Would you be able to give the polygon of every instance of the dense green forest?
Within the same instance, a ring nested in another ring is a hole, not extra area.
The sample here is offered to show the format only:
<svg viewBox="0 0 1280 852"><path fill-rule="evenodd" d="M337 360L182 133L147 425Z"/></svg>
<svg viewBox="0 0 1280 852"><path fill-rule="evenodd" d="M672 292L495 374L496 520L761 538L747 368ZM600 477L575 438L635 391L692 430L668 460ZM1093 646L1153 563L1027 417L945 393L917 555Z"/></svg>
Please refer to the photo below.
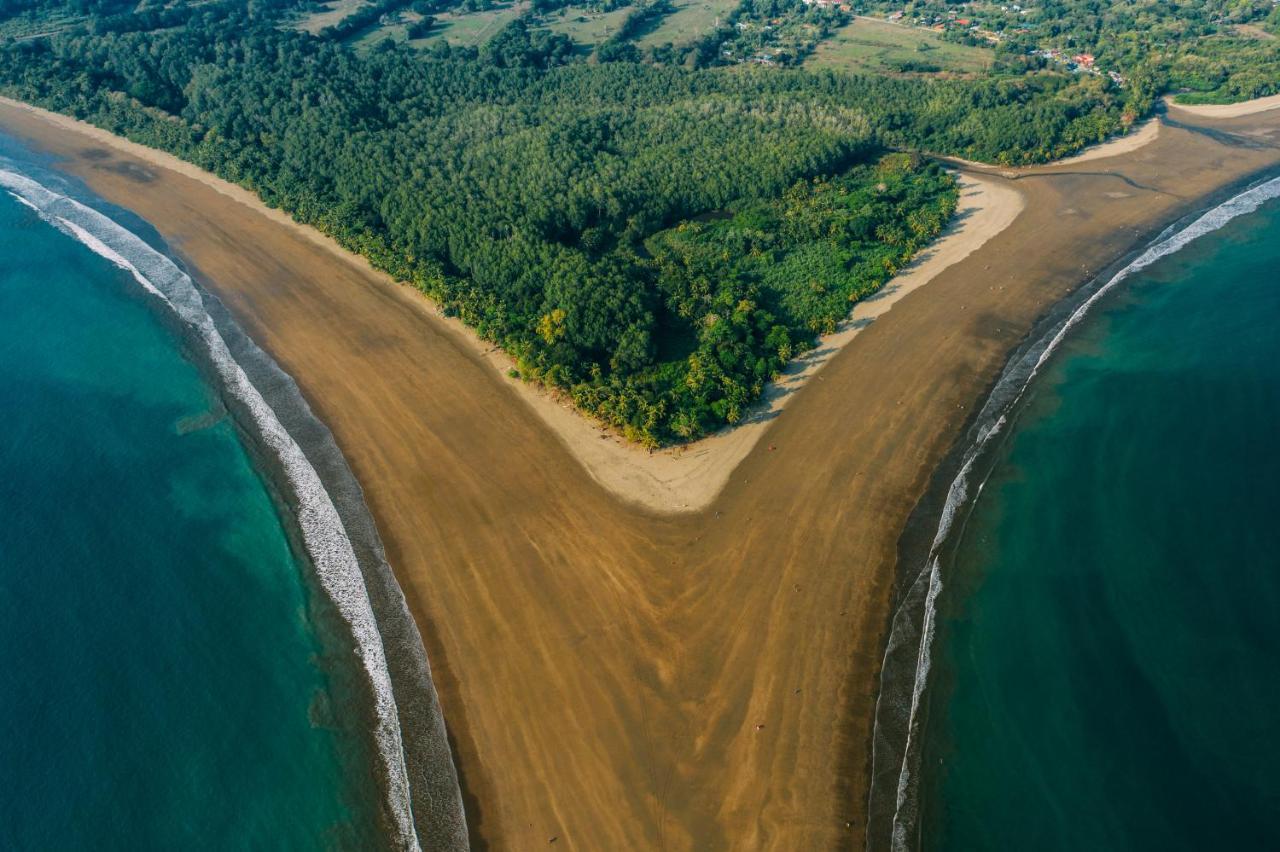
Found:
<svg viewBox="0 0 1280 852"><path fill-rule="evenodd" d="M1043 161L1104 139L1150 109L1156 90L1118 86L1106 78L1042 71L948 81L747 67L690 69L642 60L634 50L586 60L568 40L519 17L478 48L417 51L384 40L374 50L352 50L340 24L311 37L288 24L306 4L257 0L140 6L105 0L22 0L21 17L63 22L55 31L0 44L0 90L75 116L182 157L248 188L417 288L513 355L523 375L569 393L578 405L642 443L657 444L691 439L738 419L769 378L938 233L955 207L955 182L935 165L912 156L885 156L888 149L927 151L1011 164ZM419 1L414 14L438 11L447 3ZM371 7L383 15L406 4L386 0Z"/></svg>
<svg viewBox="0 0 1280 852"><path fill-rule="evenodd" d="M864 8L885 13L901 11L906 22L946 27L949 36L989 45L989 38L999 38L995 48L1004 71L1032 70L1054 66L1054 57L1044 55L1051 50L1062 50L1065 62L1081 53L1094 58L1097 69L1116 72L1133 86L1151 90L1181 92L1183 102L1229 102L1280 93L1280 8L1270 0L1197 0L1188 3L1171 0L1026 0L1022 2L977 2L958 4L940 0L865 0ZM957 18L965 21L965 26L956 26Z"/></svg>

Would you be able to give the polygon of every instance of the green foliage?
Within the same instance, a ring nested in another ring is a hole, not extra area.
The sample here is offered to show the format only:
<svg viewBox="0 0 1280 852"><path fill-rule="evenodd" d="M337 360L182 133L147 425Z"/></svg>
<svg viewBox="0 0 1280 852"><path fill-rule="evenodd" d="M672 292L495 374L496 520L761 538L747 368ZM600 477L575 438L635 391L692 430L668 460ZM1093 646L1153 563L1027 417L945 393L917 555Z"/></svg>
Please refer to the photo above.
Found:
<svg viewBox="0 0 1280 852"><path fill-rule="evenodd" d="M408 5L409 0L379 0L343 18L338 22L320 30L319 37L337 40L349 39L381 22L388 16L393 14L403 7Z"/></svg>
<svg viewBox="0 0 1280 852"><path fill-rule="evenodd" d="M659 333L664 354L689 353L660 361L650 377L663 392L669 439L688 439L740 418L768 381L796 354L811 347L817 335L834 331L856 302L878 291L922 246L937 236L954 212L958 195L954 180L937 166L911 155L888 155L873 165L861 165L834 177L798 181L778 199L744 202L719 215L659 232L646 242L661 299Z"/></svg>
<svg viewBox="0 0 1280 852"><path fill-rule="evenodd" d="M830 37L836 29L850 20L849 15L834 8L806 5L800 0L745 0L728 18L725 37L719 44L719 62L753 61L781 65L794 65L811 53L821 41Z"/></svg>
<svg viewBox="0 0 1280 852"><path fill-rule="evenodd" d="M596 54L601 62L635 61L639 54L630 42L654 27L665 16L670 14L675 10L671 0L644 0L634 6L617 31L598 47Z"/></svg>
<svg viewBox="0 0 1280 852"><path fill-rule="evenodd" d="M1280 40L1266 38L1268 27L1275 28L1280 17L1272 0L1199 0L1177 3L1160 0L1031 0L1023 4L984 2L967 3L959 9L945 0L869 0L864 7L884 12L905 9L907 21L947 27L947 36L967 37L968 29L955 26L957 15L1001 39L998 61L1002 71L1017 73L1047 66L1043 57L1036 57L1034 50L1058 49L1064 62L1083 52L1095 56L1095 70L1116 72L1129 81L1139 80L1129 101L1131 115L1140 116L1150 109L1153 98L1166 90L1187 91L1186 102L1218 102L1242 100L1280 92Z"/></svg>
<svg viewBox="0 0 1280 852"><path fill-rule="evenodd" d="M1055 156L1101 139L1119 127L1124 102L1104 81L1040 73L1019 79L927 81L755 69L691 71L642 64L572 62L565 40L517 20L480 49L446 49L425 56L397 48L359 54L346 46L291 30L283 17L288 8L217 2L173 9L170 25L154 31L91 27L0 48L0 86L5 92L79 117L179 156L248 188L425 293L513 355L521 375L565 390L582 407L643 442L684 440L738 419L781 365L876 288L943 224L955 200L951 183L937 168L908 157L867 164L886 145L1015 163Z"/></svg>

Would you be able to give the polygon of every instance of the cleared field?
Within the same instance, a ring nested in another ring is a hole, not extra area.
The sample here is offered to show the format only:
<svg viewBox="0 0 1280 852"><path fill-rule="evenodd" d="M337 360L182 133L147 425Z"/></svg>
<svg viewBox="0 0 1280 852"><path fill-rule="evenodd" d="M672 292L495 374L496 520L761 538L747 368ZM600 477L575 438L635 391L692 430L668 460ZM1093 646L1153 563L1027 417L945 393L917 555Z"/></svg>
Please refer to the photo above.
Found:
<svg viewBox="0 0 1280 852"><path fill-rule="evenodd" d="M979 73L989 68L993 54L988 50L946 42L933 31L860 17L839 30L829 39L821 44L805 64L810 67L832 67L844 70L877 73L900 73L914 65L918 68L932 66L940 72L959 73Z"/></svg>
<svg viewBox="0 0 1280 852"><path fill-rule="evenodd" d="M581 6L570 6L563 9L563 15L558 12L544 16L544 21L547 28L553 32L565 35L573 40L577 44L590 47L599 44L616 32L628 15L634 10L634 6L625 6L607 13L594 13Z"/></svg>
<svg viewBox="0 0 1280 852"><path fill-rule="evenodd" d="M1259 26L1251 24L1239 24L1232 28L1233 32L1238 36L1263 41L1271 41L1276 39L1276 35L1266 30Z"/></svg>
<svg viewBox="0 0 1280 852"><path fill-rule="evenodd" d="M402 11L398 13L396 22L374 27L359 35L352 43L359 50L367 50L388 37L398 43L407 43L411 46L418 47L429 45L435 37L443 31L438 24L427 38L410 40L408 36L408 27L422 18L420 14L410 11Z"/></svg>
<svg viewBox="0 0 1280 852"><path fill-rule="evenodd" d="M356 11L370 4L367 0L335 0L326 6L324 10L306 15L297 22L296 28L314 35L318 34L323 28L334 25Z"/></svg>
<svg viewBox="0 0 1280 852"><path fill-rule="evenodd" d="M667 16L652 30L641 36L636 42L639 46L655 46L670 42L677 45L689 42L713 30L717 19L723 19L739 5L739 0L675 0L676 10Z"/></svg>
<svg viewBox="0 0 1280 852"><path fill-rule="evenodd" d="M481 46L508 23L518 17L528 6L528 2L519 2L502 4L489 10L466 13L442 13L435 16L437 23L427 38L410 42L414 46L427 46L442 38L452 46ZM376 40L380 40L388 34L387 30L400 29L396 40L404 40L404 24L398 24L378 30Z"/></svg>
<svg viewBox="0 0 1280 852"><path fill-rule="evenodd" d="M0 39L24 40L52 35L86 20L82 17L69 15L52 15L40 18L30 15L17 15L0 22Z"/></svg>

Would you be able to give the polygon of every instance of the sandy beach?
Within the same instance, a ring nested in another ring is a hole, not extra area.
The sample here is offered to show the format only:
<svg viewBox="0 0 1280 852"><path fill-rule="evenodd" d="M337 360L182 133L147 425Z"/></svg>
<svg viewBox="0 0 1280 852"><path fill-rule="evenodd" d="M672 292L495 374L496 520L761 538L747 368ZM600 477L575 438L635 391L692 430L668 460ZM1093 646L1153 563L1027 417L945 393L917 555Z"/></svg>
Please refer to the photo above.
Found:
<svg viewBox="0 0 1280 852"><path fill-rule="evenodd" d="M461 775L473 844L480 848L626 849L843 848L863 845L872 714L900 539L909 515L1009 354L1053 303L1216 193L1280 162L1280 111L1216 120L1184 112L1137 147L1096 159L1014 172L983 168L967 178L973 214L913 274L890 285L891 306L833 349L779 415L761 419L737 459L690 475L700 486L653 485L684 511L615 491L643 490L632 478L610 483L581 444L614 442L579 419L576 436L530 412L530 391L503 376L469 333L437 317L425 301L243 193L161 155L13 105L0 105L0 128L47 152L104 198L149 220L254 338L294 377L318 415L329 425L362 486L429 652Z"/></svg>
<svg viewBox="0 0 1280 852"><path fill-rule="evenodd" d="M1055 165L1071 165L1105 159L1139 150L1158 138L1161 126L1159 118L1150 118L1139 127L1130 129L1128 133L1120 137L1088 148L1075 155L1056 161Z"/></svg>
<svg viewBox="0 0 1280 852"><path fill-rule="evenodd" d="M1183 112L1203 118L1213 118L1217 119L1234 118L1253 115L1257 113L1280 109L1280 95L1270 96L1232 104L1214 104L1192 105L1180 104L1174 99L1166 98L1167 105Z"/></svg>
<svg viewBox="0 0 1280 852"><path fill-rule="evenodd" d="M835 333L823 336L813 350L794 361L784 375L768 386L764 397L738 426L684 446L649 451L624 440L617 433L586 418L563 396L531 383L508 380L508 373L516 365L501 349L478 338L459 320L445 316L425 297L412 298L413 307L426 312L484 359L498 380L511 383L528 409L556 434L592 478L618 498L657 512L676 513L705 509L723 489L730 475L766 431L768 423L784 409L789 399L863 329L908 294L933 280L940 272L967 256L1006 227L1022 209L1022 195L1012 188L975 174L960 174L961 192L954 222L942 236L872 298L859 303ZM200 183L285 227L365 274L395 286L393 280L315 229L298 223L282 211L265 206L254 194L168 154L115 136L89 124L0 96L0 104L28 113ZM1140 140L1137 133L1096 148L1103 155L1136 149L1155 135L1145 133Z"/></svg>

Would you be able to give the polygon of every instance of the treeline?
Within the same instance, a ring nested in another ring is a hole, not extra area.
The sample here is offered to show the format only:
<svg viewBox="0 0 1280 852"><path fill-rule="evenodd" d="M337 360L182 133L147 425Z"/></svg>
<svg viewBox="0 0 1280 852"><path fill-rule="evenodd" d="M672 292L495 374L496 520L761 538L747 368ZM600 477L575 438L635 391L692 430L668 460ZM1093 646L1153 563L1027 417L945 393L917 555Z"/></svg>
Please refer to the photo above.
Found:
<svg viewBox="0 0 1280 852"><path fill-rule="evenodd" d="M741 418L769 380L794 356L812 347L817 334L833 332L857 302L878 291L923 246L938 235L956 209L957 191L954 179L935 164L910 155L892 155L833 177L798 181L778 199L742 202L719 215L660 232L645 242L659 294L659 361L642 380L652 383L656 396L668 401L666 428L674 439L688 439ZM579 392L587 405L606 406L615 402L589 387Z"/></svg>
<svg viewBox="0 0 1280 852"><path fill-rule="evenodd" d="M638 61L640 57L639 50L630 42L656 26L666 16L674 12L675 8L671 0L648 0L638 4L625 18L617 31L597 47L596 56L601 62Z"/></svg>
<svg viewBox="0 0 1280 852"><path fill-rule="evenodd" d="M436 60L401 47L360 55L344 46L289 30L269 6L214 4L194 7L187 24L152 32L79 33L0 47L0 83L5 93L63 111L182 157L251 190L419 289L512 354L525 374L566 391L582 406L642 442L659 443L692 438L740 416L767 376L901 263L945 221L952 189L936 168L908 159L873 165L878 149L890 145L1014 163L1055 156L1104 138L1118 127L1123 104L1105 82L1038 74L1019 80L922 82L824 73L691 71L637 64L569 62L555 38L517 21L475 57L455 50ZM730 221L673 227L710 214Z"/></svg>
<svg viewBox="0 0 1280 852"><path fill-rule="evenodd" d="M567 36L544 29L533 29L526 18L520 17L502 29L479 50L478 55L484 62L502 68L525 68L546 69L565 64L574 58L577 52L574 44Z"/></svg>
<svg viewBox="0 0 1280 852"><path fill-rule="evenodd" d="M340 41L350 38L377 24L386 16L392 14L409 5L412 0L380 0L353 12L334 24L321 29L318 36Z"/></svg>

